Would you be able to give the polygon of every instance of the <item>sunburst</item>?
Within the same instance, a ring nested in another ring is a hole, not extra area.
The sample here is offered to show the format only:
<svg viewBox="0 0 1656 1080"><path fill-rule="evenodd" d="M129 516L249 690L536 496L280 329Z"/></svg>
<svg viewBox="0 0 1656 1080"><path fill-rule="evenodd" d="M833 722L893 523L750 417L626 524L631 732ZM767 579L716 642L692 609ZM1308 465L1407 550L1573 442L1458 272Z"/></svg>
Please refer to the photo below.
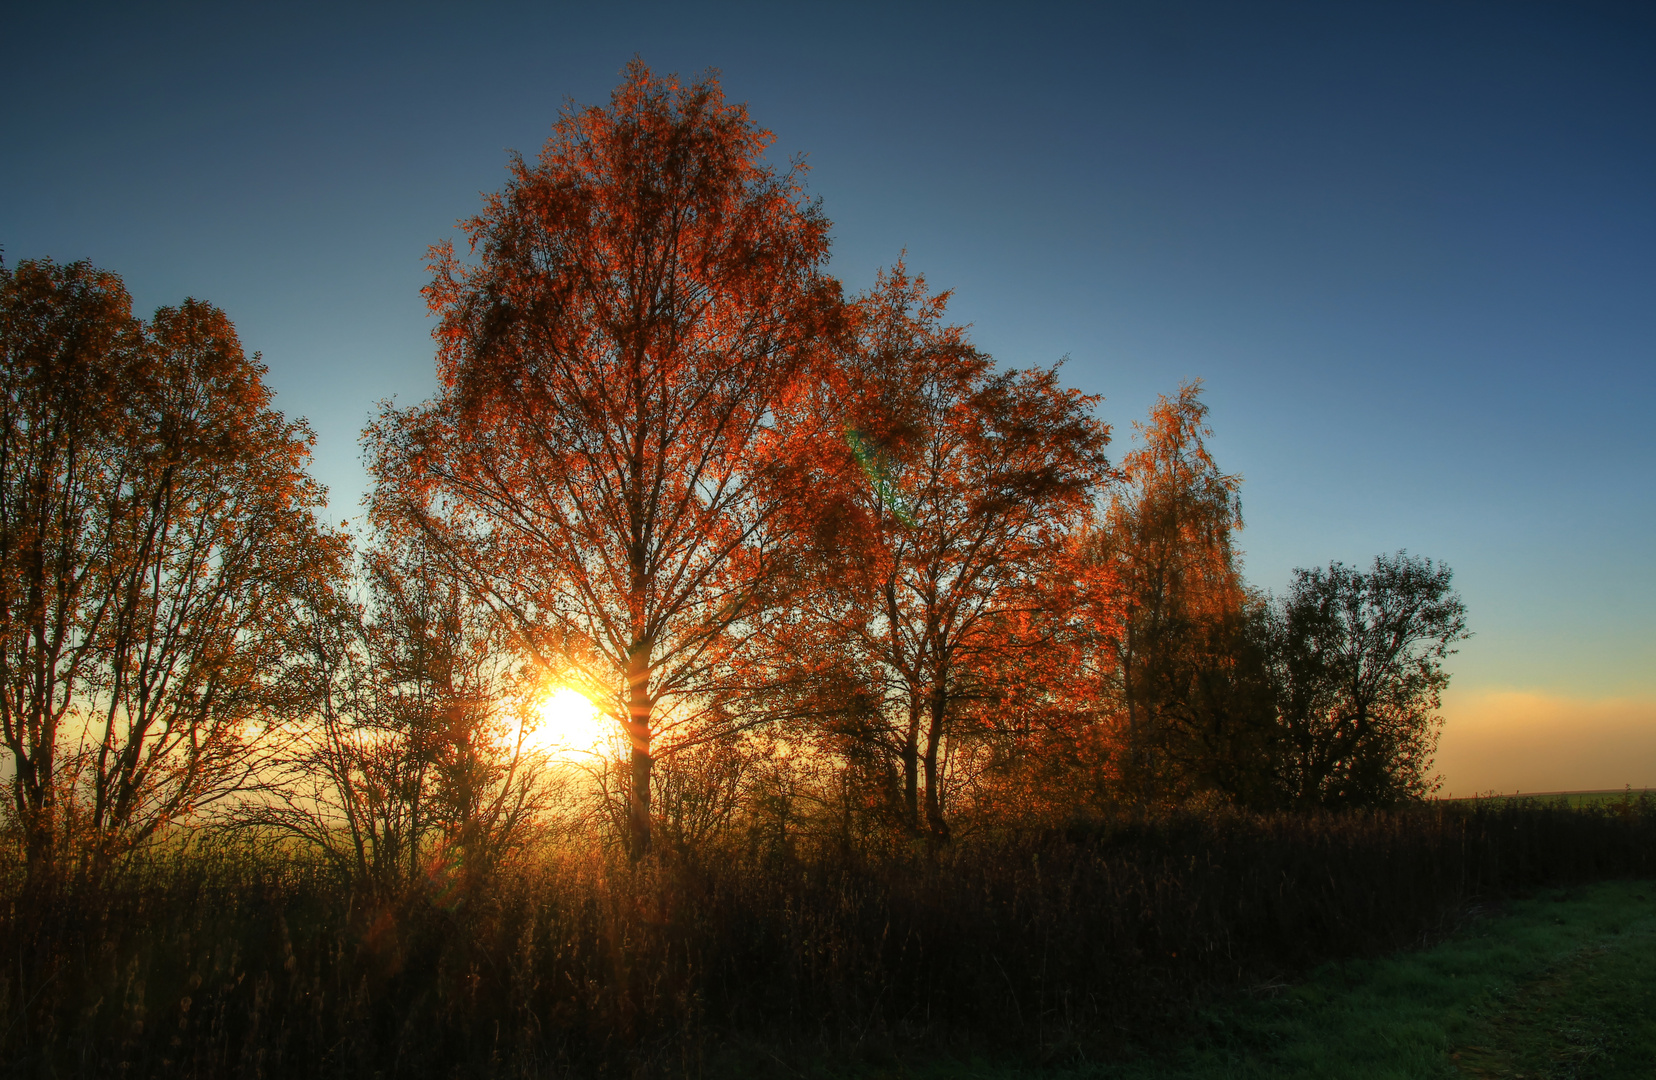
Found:
<svg viewBox="0 0 1656 1080"><path fill-rule="evenodd" d="M535 725L526 733L525 743L530 748L553 757L571 758L608 753L613 734L613 725L588 698L573 688L557 687L547 693L535 708Z"/></svg>

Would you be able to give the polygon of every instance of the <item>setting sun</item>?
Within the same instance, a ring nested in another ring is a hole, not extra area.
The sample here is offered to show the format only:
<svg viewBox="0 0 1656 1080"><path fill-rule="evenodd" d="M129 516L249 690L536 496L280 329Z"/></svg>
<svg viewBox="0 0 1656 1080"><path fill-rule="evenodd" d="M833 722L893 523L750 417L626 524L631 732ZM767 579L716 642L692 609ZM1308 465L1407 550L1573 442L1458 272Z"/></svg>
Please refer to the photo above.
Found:
<svg viewBox="0 0 1656 1080"><path fill-rule="evenodd" d="M584 695L570 687L559 687L549 692L536 707L536 725L527 735L526 742L533 748L553 756L564 756L603 753L611 737L610 725L594 704Z"/></svg>

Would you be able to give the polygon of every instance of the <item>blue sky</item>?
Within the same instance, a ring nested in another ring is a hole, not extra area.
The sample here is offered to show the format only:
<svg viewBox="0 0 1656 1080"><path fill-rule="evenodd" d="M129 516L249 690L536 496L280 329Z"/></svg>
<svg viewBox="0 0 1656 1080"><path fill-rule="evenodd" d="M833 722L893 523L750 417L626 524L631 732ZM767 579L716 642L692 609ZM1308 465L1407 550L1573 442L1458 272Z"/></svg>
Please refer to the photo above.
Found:
<svg viewBox="0 0 1656 1080"><path fill-rule="evenodd" d="M315 471L350 516L365 485L355 439L377 398L419 399L433 388L422 253L503 182L507 150L536 151L563 101L603 102L634 53L659 72L720 69L726 93L777 135L775 158L808 153L811 189L835 224L834 270L855 290L898 256L954 297L952 312L1002 364L1047 364L1067 355L1069 382L1102 395L1124 451L1133 420L1184 378L1205 378L1221 465L1243 474L1248 577L1280 591L1293 567L1405 548L1452 564L1477 634L1453 661L1458 694L1526 691L1566 700L1656 700L1656 163L1656 17L1648 6L1580 3L932 5L744 5L5 5L0 45L8 85L0 122L0 240L7 258L87 259L123 274L142 311L192 295L223 307L266 361L282 407L316 426Z"/></svg>

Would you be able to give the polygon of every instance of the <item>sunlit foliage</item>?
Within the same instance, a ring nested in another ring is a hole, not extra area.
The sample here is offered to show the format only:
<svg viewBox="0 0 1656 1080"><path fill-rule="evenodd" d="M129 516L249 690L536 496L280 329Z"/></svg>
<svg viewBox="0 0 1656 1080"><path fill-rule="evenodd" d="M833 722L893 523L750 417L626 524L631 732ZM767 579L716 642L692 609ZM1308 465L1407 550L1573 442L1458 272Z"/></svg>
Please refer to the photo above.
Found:
<svg viewBox="0 0 1656 1080"><path fill-rule="evenodd" d="M839 470L824 478L816 498L831 502L831 546L798 601L803 617L789 627L789 656L814 655L839 668L839 685L854 684L864 712L858 725L842 728L895 767L906 827L941 841L950 835L945 813L951 768L969 769L971 734L994 725L994 712L1022 675L1030 676L1061 650L1041 609L1056 596L1052 581L1067 574L1067 540L1090 522L1094 500L1107 474L1108 427L1092 415L1097 399L1061 386L1056 369L996 371L990 359L970 345L961 328L944 323L947 294L933 295L899 263L856 303L856 335L840 370L837 419L845 435Z"/></svg>
<svg viewBox="0 0 1656 1080"><path fill-rule="evenodd" d="M803 167L780 174L760 160L771 138L708 79L688 86L655 77L635 61L607 108L568 109L535 164L514 158L509 184L465 224L475 261L462 261L447 244L433 249L432 312L438 316L440 395L424 406L384 414L371 431L379 521L411 530L514 623L520 641L551 673L572 674L627 728L632 743L631 842L640 855L649 848L651 771L656 738L701 721L706 687L779 598L772 586L785 565L779 552L798 519L787 512L816 419L805 409L837 317L839 286L822 273L829 224L802 193Z"/></svg>
<svg viewBox="0 0 1656 1080"><path fill-rule="evenodd" d="M1258 631L1263 605L1244 585L1234 536L1242 527L1239 477L1221 472L1208 448L1207 410L1199 381L1185 384L1174 398L1160 397L1147 423L1138 425L1141 444L1124 458L1121 482L1113 489L1104 525L1092 538L1093 557L1108 569L1123 615L1110 643L1115 662L1105 693L1113 711L1121 786L1126 795L1141 802L1186 798L1205 791L1256 804L1267 796L1272 701Z"/></svg>
<svg viewBox="0 0 1656 1080"><path fill-rule="evenodd" d="M198 1075L381 1071L436 1075L670 1070L640 1039L703 1071L701 1038L758 1027L1027 1046L1077 1045L1182 995L1420 932L1482 887L1649 867L1649 801L1568 817L1429 807L1438 706L1467 616L1446 566L1402 553L1297 572L1283 597L1251 589L1241 574L1241 479L1218 466L1199 380L1158 401L1116 466L1099 398L1064 385L1060 367L997 365L901 259L854 299L826 271L829 226L797 163L783 171L764 160L772 139L708 77L685 85L634 62L606 106L566 108L536 161L512 157L507 181L464 226L470 248L433 247L426 298L436 321L438 393L410 409L384 405L364 436L375 485L356 545L320 526L305 424L284 419L225 314L194 299L137 320L119 278L81 263L0 267L0 718L6 803L0 937L17 955L0 968L0 1054L17 1024L44 1075L190 1063ZM271 927L154 922L146 888L189 911L199 899ZM145 1027L145 978L167 987L168 1040ZM173 967L122 940L122 921L179 952ZM82 933L102 903L115 929Z"/></svg>

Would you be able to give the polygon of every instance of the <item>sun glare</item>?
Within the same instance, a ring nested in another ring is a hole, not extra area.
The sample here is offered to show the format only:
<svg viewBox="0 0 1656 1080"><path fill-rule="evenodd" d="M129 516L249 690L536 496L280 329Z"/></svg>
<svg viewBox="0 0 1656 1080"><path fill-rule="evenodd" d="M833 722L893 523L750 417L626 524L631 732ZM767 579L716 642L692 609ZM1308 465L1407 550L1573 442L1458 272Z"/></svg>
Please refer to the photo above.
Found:
<svg viewBox="0 0 1656 1080"><path fill-rule="evenodd" d="M572 688L560 687L546 694L536 709L536 723L525 739L532 748L553 756L570 756L605 753L612 734L610 724L588 698Z"/></svg>

